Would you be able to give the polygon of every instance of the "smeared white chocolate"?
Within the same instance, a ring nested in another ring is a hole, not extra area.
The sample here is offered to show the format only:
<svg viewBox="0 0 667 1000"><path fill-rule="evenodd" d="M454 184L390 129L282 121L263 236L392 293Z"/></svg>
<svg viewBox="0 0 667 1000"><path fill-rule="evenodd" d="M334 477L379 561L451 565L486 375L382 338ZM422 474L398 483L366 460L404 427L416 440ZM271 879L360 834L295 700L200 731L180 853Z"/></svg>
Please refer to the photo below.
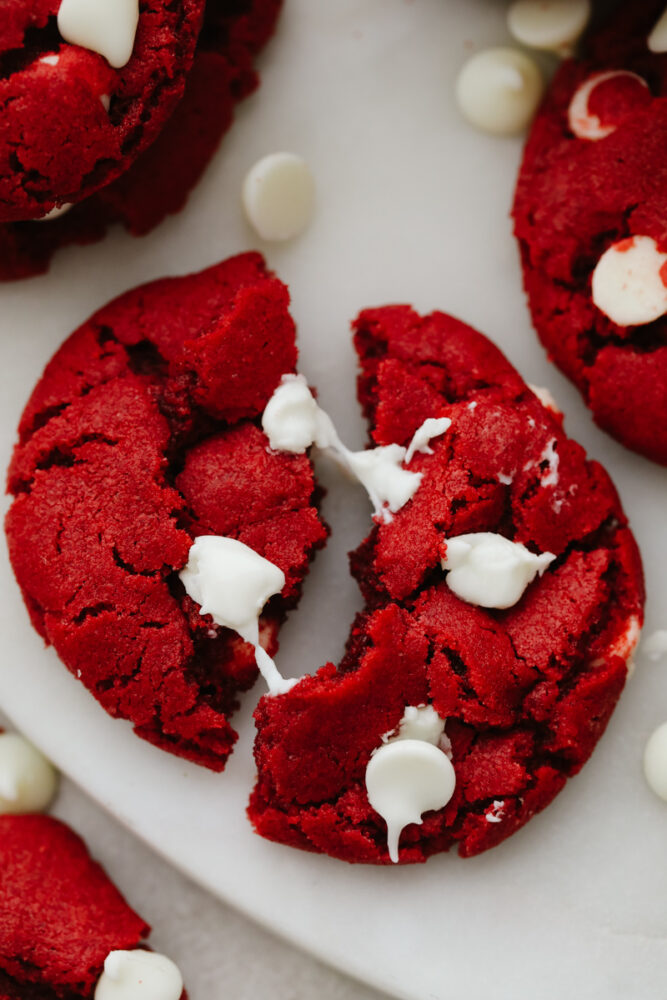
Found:
<svg viewBox="0 0 667 1000"><path fill-rule="evenodd" d="M529 47L542 50L553 51L562 56L569 55L587 25L591 12L591 0L516 0L509 8L507 17L509 30L516 40Z"/></svg>
<svg viewBox="0 0 667 1000"><path fill-rule="evenodd" d="M138 949L129 951L111 951L105 960L104 969L95 989L94 1000L179 1000L183 990L183 980L179 969L171 959L158 953Z"/></svg>
<svg viewBox="0 0 667 1000"><path fill-rule="evenodd" d="M303 375L284 375L263 413L262 426L272 448L301 454L312 445L327 453L365 488L373 506L374 517L386 523L412 498L421 483L422 475L405 469L407 449L395 444L354 452L348 449L341 441L330 417L316 404ZM423 431L423 424L416 434L431 433Z"/></svg>
<svg viewBox="0 0 667 1000"><path fill-rule="evenodd" d="M315 183L309 167L301 157L291 153L280 152L268 155L254 164L245 177L242 190L242 202L248 220L261 238L268 241L283 241L291 239L305 230L312 219L315 202Z"/></svg>
<svg viewBox="0 0 667 1000"><path fill-rule="evenodd" d="M485 818L488 823L500 823L504 817L504 808L505 804L504 800L494 800L492 804L485 813Z"/></svg>
<svg viewBox="0 0 667 1000"><path fill-rule="evenodd" d="M610 123L604 126L598 116L589 112L589 103L592 92L600 84L616 77L630 77L638 81L648 89L648 85L642 77L632 72L625 70L611 70L597 73L588 78L575 92L571 100L568 111L568 122L570 130L579 138L590 141L598 141L605 138L616 130L617 126Z"/></svg>
<svg viewBox="0 0 667 1000"><path fill-rule="evenodd" d="M440 436L446 432L452 424L451 419L445 417L440 418L427 418L415 432L406 452L404 460L405 465L409 465L416 452L429 454L433 454L433 450L430 446L430 441L435 438Z"/></svg>
<svg viewBox="0 0 667 1000"><path fill-rule="evenodd" d="M285 585L285 575L281 569L238 540L222 536L205 535L197 538L190 549L188 563L179 575L187 594L200 605L200 615L209 614L218 625L234 630L247 642L254 646L257 665L272 694L284 693L296 683L295 679L284 680L273 661L260 644L259 617L269 598L280 593Z"/></svg>
<svg viewBox="0 0 667 1000"><path fill-rule="evenodd" d="M456 94L459 107L464 117L478 129L496 135L514 135L524 130L534 115L543 94L544 84L539 68L533 59L521 51L509 48L494 48L477 53L466 62L459 75L456 86Z"/></svg>
<svg viewBox="0 0 667 1000"><path fill-rule="evenodd" d="M619 326L637 326L653 322L667 312L667 289L663 276L667 276L667 254L659 250L655 240L647 236L633 236L611 246L602 255L592 275L592 299L597 308Z"/></svg>
<svg viewBox="0 0 667 1000"><path fill-rule="evenodd" d="M645 778L649 786L655 794L667 802L667 722L657 727L648 740L644 751L643 762Z"/></svg>
<svg viewBox="0 0 667 1000"><path fill-rule="evenodd" d="M57 21L58 29L61 35L66 41L98 53L107 59L112 67L121 68L129 62L133 50L139 18L139 0L61 0Z"/></svg>
<svg viewBox="0 0 667 1000"><path fill-rule="evenodd" d="M445 557L441 562L442 568L447 571L446 583L454 593L464 601L484 607L502 609L510 607L519 601L528 585L538 576L543 574L555 557L552 553L534 554L521 543L514 542L498 534L487 532L479 532L447 538Z"/></svg>
<svg viewBox="0 0 667 1000"><path fill-rule="evenodd" d="M18 733L2 732L0 736L0 814L41 812L47 808L55 796L58 786L58 774L46 758L30 743Z"/></svg>
<svg viewBox="0 0 667 1000"><path fill-rule="evenodd" d="M444 742L444 721L430 705L407 706L396 735L384 735L382 744L372 753L366 771L365 780L369 804L387 823L387 843L390 859L396 864L399 859L399 841L403 828L412 823L421 824L424 812L443 808L451 798L455 788L456 776Z"/></svg>
<svg viewBox="0 0 667 1000"><path fill-rule="evenodd" d="M658 54L667 52L667 6L654 26L647 40L647 46L651 52Z"/></svg>

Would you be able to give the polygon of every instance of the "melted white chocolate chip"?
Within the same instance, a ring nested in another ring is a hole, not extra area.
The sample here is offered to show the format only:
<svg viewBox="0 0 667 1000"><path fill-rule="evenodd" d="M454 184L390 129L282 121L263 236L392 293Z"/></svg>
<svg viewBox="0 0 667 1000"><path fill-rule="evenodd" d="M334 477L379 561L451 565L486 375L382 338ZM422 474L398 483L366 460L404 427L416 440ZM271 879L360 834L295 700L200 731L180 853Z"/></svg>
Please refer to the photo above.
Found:
<svg viewBox="0 0 667 1000"><path fill-rule="evenodd" d="M446 538L445 558L441 561L442 569L448 571L446 583L455 594L466 602L489 608L505 609L514 605L521 599L526 588L538 575L542 575L555 557L551 552L536 555L528 550L523 544L512 541L498 534L487 532L480 532Z"/></svg>
<svg viewBox="0 0 667 1000"><path fill-rule="evenodd" d="M634 236L613 245L607 249L598 262L592 277L592 299L597 308L619 326L640 326L655 321L667 312L667 289L663 275L667 275L667 254L659 250L655 240L647 236Z"/></svg>
<svg viewBox="0 0 667 1000"><path fill-rule="evenodd" d="M161 954L138 949L129 951L111 951L105 961L104 970L97 984L93 1000L179 1000L183 990L183 980L179 969L172 960Z"/></svg>

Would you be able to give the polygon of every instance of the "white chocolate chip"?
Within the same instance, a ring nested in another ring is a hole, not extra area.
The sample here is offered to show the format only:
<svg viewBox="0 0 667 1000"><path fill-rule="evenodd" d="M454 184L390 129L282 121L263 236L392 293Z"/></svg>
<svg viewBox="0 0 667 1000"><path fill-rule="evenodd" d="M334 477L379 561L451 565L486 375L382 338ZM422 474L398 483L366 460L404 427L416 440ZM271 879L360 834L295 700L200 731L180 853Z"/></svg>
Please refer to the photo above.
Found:
<svg viewBox="0 0 667 1000"><path fill-rule="evenodd" d="M597 308L616 324L623 327L643 325L655 321L667 312L667 289L662 274L666 274L667 254L659 250L655 240L647 236L633 236L609 247L601 257L593 273L592 282L592 299Z"/></svg>
<svg viewBox="0 0 667 1000"><path fill-rule="evenodd" d="M658 54L667 52L667 7L661 15L659 19L654 26L648 38L647 43L649 50L654 53Z"/></svg>
<svg viewBox="0 0 667 1000"><path fill-rule="evenodd" d="M659 797L667 801L667 723L663 723L654 731L647 742L644 753L643 763L646 780L653 792Z"/></svg>
<svg viewBox="0 0 667 1000"><path fill-rule="evenodd" d="M445 558L441 561L442 569L448 571L446 582L450 589L462 600L482 607L504 609L515 605L521 598L526 588L537 576L541 576L555 557L552 553L534 554L523 545L491 532L480 532L456 536L446 539Z"/></svg>
<svg viewBox="0 0 667 1000"><path fill-rule="evenodd" d="M39 812L47 808L56 794L58 783L58 774L48 761L35 747L19 734L2 732L0 736L0 813L16 813Z"/></svg>
<svg viewBox="0 0 667 1000"><path fill-rule="evenodd" d="M32 221L44 222L52 221L66 214L74 206L70 203L64 203L63 205L55 207L43 216Z"/></svg>
<svg viewBox="0 0 667 1000"><path fill-rule="evenodd" d="M520 51L508 48L496 48L480 52L469 59L460 72L456 87L457 100L462 114L473 125L483 131L498 135L513 135L522 131L528 126L538 107L544 88L544 84L539 68L533 59Z"/></svg>
<svg viewBox="0 0 667 1000"><path fill-rule="evenodd" d="M303 159L293 153L274 153L263 158L250 169L243 183L242 200L245 212L249 222L261 238L268 241L286 241L303 232L312 220L315 200L315 184L310 169Z"/></svg>
<svg viewBox="0 0 667 1000"><path fill-rule="evenodd" d="M387 842L390 859L395 863L399 860L398 846L401 833L405 826L412 823L421 824L423 813L444 807L452 797L456 782L454 767L444 752L436 746L421 739L401 739L381 745L371 756L366 771L365 780L369 804L387 823Z"/></svg>
<svg viewBox="0 0 667 1000"><path fill-rule="evenodd" d="M568 110L568 122L570 130L579 138L590 141L598 141L613 133L618 127L614 124L603 125L598 116L589 112L589 105L591 94L596 87L609 80L619 77L631 77L648 89L648 83L640 76L627 70L613 70L595 74L587 79L575 92L570 102Z"/></svg>
<svg viewBox="0 0 667 1000"><path fill-rule="evenodd" d="M591 0L516 0L508 9L508 26L511 33L516 40L529 47L542 50L553 51L563 55L569 54L586 27L591 13Z"/></svg>
<svg viewBox="0 0 667 1000"><path fill-rule="evenodd" d="M139 17L139 0L62 0L58 13L57 21L59 33L66 41L103 55L113 68L121 68L129 62L133 50Z"/></svg>
<svg viewBox="0 0 667 1000"><path fill-rule="evenodd" d="M163 955L138 949L130 951L111 951L104 962L104 970L97 984L94 996L95 1000L179 1000L183 990L183 980L179 969L171 959Z"/></svg>

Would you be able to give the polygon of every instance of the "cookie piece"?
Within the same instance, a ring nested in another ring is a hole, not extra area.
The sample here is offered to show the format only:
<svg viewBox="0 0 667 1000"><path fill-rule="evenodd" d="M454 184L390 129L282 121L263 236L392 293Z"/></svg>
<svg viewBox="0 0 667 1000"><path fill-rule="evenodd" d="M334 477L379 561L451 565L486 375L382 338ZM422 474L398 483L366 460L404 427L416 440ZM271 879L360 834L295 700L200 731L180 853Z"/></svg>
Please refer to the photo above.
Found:
<svg viewBox="0 0 667 1000"><path fill-rule="evenodd" d="M43 1000L92 998L109 952L145 948L150 928L128 905L99 864L93 861L80 837L58 820L46 816L0 816L0 864L3 875L0 885L0 996L9 1000Z"/></svg>
<svg viewBox="0 0 667 1000"><path fill-rule="evenodd" d="M222 769L237 737L227 718L237 704L237 693L251 686L257 674L252 647L200 614L178 580L194 537L205 533L235 537L278 565L287 579L281 595L269 602L262 619L263 643L271 654L277 647L277 630L288 609L296 604L312 552L324 542L326 532L314 505L315 483L307 457L270 454L257 420L283 372L293 370L297 356L287 288L267 270L261 255L252 253L232 258L199 274L154 282L123 295L98 312L67 340L49 363L23 414L7 483L15 499L5 521L10 557L34 626L111 715L132 720L136 733L158 746L218 771Z"/></svg>
<svg viewBox="0 0 667 1000"><path fill-rule="evenodd" d="M358 392L376 445L405 444L428 417L450 417L452 426L410 462L410 470L423 474L417 493L387 524L379 521L351 558L352 571L366 599L366 608L353 625L341 665L328 664L281 696L261 699L255 714L257 780L248 811L256 831L272 840L354 862L389 863L386 822L370 803L365 772L379 750L416 727L415 716L427 707L428 732L418 737L452 761L456 783L448 803L405 825L400 838L399 862L419 862L456 844L462 856L474 855L504 840L548 804L587 759L604 730L621 691L642 620L644 596L640 558L617 495L605 471L564 434L560 418L544 406L492 343L465 325L439 312L422 318L405 305L363 311L353 325L361 366ZM490 532L555 557L518 602L502 611L478 607L455 596L440 562L458 536Z"/></svg>
<svg viewBox="0 0 667 1000"><path fill-rule="evenodd" d="M513 208L516 235L521 248L524 282L535 327L552 360L578 386L597 423L626 446L664 465L667 461L667 290L663 281L667 247L663 223L667 202L664 148L667 141L667 53L649 50L649 37L666 5L658 0L621 4L612 19L597 27L587 40L582 59L566 61L557 73L527 141Z"/></svg>
<svg viewBox="0 0 667 1000"><path fill-rule="evenodd" d="M158 137L121 176L56 219L45 222L25 221L0 225L0 281L29 277L46 271L52 256L60 247L71 244L87 244L101 239L110 225L120 223L135 236L145 235L168 215L180 211L232 123L235 105L259 86L259 78L253 66L254 60L273 33L282 5L282 0L208 0L193 65L187 77L184 95Z"/></svg>
<svg viewBox="0 0 667 1000"><path fill-rule="evenodd" d="M1 132L0 151L0 219L5 222L41 217L62 203L76 203L120 175L158 135L183 93L186 74L190 70L204 11L204 0L184 0L176 6L163 0L142 1L131 56L125 64L114 68L100 52L66 42L57 29L65 30L57 17L68 0L42 0L38 3L10 0L9 18L0 31L0 51L5 69L0 85ZM100 10L116 24L129 14L118 5L108 7L109 0L100 0Z"/></svg>

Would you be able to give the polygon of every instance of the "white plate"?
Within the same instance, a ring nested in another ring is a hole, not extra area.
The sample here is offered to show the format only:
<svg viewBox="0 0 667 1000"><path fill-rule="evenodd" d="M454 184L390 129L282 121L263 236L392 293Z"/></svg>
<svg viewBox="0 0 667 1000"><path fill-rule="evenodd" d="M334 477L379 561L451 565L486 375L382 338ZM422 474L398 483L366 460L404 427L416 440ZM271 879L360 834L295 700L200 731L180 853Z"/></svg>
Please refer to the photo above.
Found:
<svg viewBox="0 0 667 1000"><path fill-rule="evenodd" d="M361 444L365 436L354 397L355 363L347 325L362 306L408 301L422 310L446 308L494 337L530 382L549 385L567 413L567 429L613 472L644 554L649 595L648 629L665 626L667 543L664 521L665 472L623 449L595 429L577 394L546 360L529 326L507 214L521 142L488 139L458 121L452 90L458 68L472 48L504 41L503 3L465 0L288 0L278 37L263 59L263 89L240 110L236 126L184 212L141 241L116 232L101 245L60 253L49 276L0 290L2 462L6 462L21 409L45 361L65 336L98 305L141 280L195 269L256 244L241 218L238 195L243 173L260 155L283 148L300 152L318 177L319 209L311 232L291 245L265 247L270 262L291 285L303 367L350 442ZM443 855L418 868L379 869L355 867L270 844L253 835L243 812L253 779L251 695L237 721L244 734L226 774L218 776L183 763L139 741L125 723L111 721L32 632L8 567L3 560L1 619L5 652L0 670L0 703L22 729L86 790L182 870L272 929L358 978L409 1000L561 1000L568 991L581 1000L656 1000L667 982L667 807L651 796L642 779L640 759L646 735L667 716L666 671L642 661L594 758L549 809L503 846L471 861ZM339 655L359 598L344 556L368 531L367 501L333 489L324 507L334 535L313 569L302 604L284 631L279 663L287 673L302 674Z"/></svg>

